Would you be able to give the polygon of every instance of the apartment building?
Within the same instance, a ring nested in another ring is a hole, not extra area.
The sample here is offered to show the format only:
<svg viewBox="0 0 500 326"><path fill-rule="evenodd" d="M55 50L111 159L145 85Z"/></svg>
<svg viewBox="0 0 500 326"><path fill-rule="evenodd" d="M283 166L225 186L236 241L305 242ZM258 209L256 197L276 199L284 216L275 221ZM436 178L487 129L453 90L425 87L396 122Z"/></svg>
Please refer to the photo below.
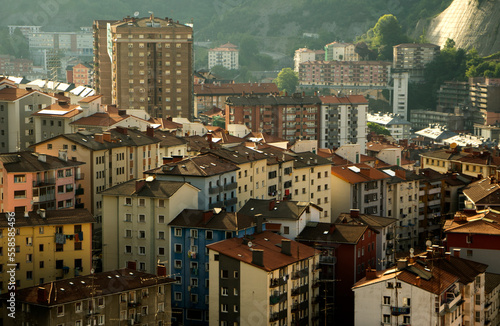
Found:
<svg viewBox="0 0 500 326"><path fill-rule="evenodd" d="M172 311L176 323L186 325L190 324L207 325L209 321L208 308L210 304L209 289L209 258L206 245L231 238L240 238L246 235L255 233L257 229L262 232L262 219L258 220L259 226L254 223L255 218L239 213L216 210L205 211L192 209L185 209L169 223L171 244L170 251L170 267L171 275L177 281L172 286Z"/></svg>
<svg viewBox="0 0 500 326"><path fill-rule="evenodd" d="M31 145L35 143L35 127L31 115L35 112L55 103L57 98L36 90L29 90L17 88L11 82L4 78L0 78L0 153L8 153L26 149Z"/></svg>
<svg viewBox="0 0 500 326"><path fill-rule="evenodd" d="M239 50L237 46L228 42L228 43L218 46L220 47L213 48L208 50L208 68L209 70L216 66L221 66L225 68L230 70L239 69Z"/></svg>
<svg viewBox="0 0 500 326"><path fill-rule="evenodd" d="M267 155L259 151L248 148L243 145L239 145L228 148L214 148L203 151L211 154L228 161L235 165L239 168L236 179L237 189L237 198L236 211L240 210L248 201L254 198L260 199L277 198L277 188L268 186L268 181L277 177L277 173L268 171L267 161L268 162Z"/></svg>
<svg viewBox="0 0 500 326"><path fill-rule="evenodd" d="M171 310L170 287L173 279L166 277L164 269L157 275L142 272L131 269L120 269L62 280L16 291L16 322L24 324L36 324L41 326L58 325L128 325L143 324L168 325L171 321ZM4 321L12 320L4 314Z"/></svg>
<svg viewBox="0 0 500 326"><path fill-rule="evenodd" d="M419 169L418 175L424 178L420 180L419 187L419 202L418 206L419 212L419 223L418 227L419 239L419 244L422 246L427 240L431 240L438 236L439 239L441 232L441 224L443 219L444 211L445 180L447 176L430 169Z"/></svg>
<svg viewBox="0 0 500 326"><path fill-rule="evenodd" d="M300 48L295 51L294 58L294 70L295 72L299 72L300 66L301 63L310 61L323 60L325 56L325 51L323 50L313 50L306 48Z"/></svg>
<svg viewBox="0 0 500 326"><path fill-rule="evenodd" d="M158 263L167 265L170 260L170 231L168 225L184 208L198 209L198 194L200 190L188 183L184 182L157 180L152 177L144 179L131 180L117 185L105 190L101 193L103 200L103 233L102 237L103 245L103 270L107 271L127 266L128 262L134 262L140 271L149 272L154 272Z"/></svg>
<svg viewBox="0 0 500 326"><path fill-rule="evenodd" d="M103 104L115 104L123 109L135 108L144 110L154 118L165 118L169 116L180 116L190 119L192 115L193 59L192 27L174 21L170 18L155 18L152 13L150 17L142 18L125 18L120 21L94 21L94 50L95 84L97 93L103 95Z"/></svg>
<svg viewBox="0 0 500 326"><path fill-rule="evenodd" d="M385 181L391 177L387 174L365 164L361 163L360 164L337 166L331 166L331 188L336 190L331 192L331 206L333 216L336 217L341 213L348 211L352 208L359 209L362 214L386 216L387 209L384 205L383 200L385 192Z"/></svg>
<svg viewBox="0 0 500 326"><path fill-rule="evenodd" d="M74 160L86 163L81 168L81 174L85 177L82 182L82 188L87 189L76 202L77 207L87 208L96 218L100 226L102 214L102 198L100 192L114 185L143 176L144 171L159 166L160 161L159 154L159 140L134 129L116 128L104 133L93 133L86 131L80 131L75 133L56 136L33 145L34 152L50 155L56 155L60 152L65 153L69 160Z"/></svg>
<svg viewBox="0 0 500 326"><path fill-rule="evenodd" d="M243 124L253 131L260 131L289 141L301 139L309 139L318 140L321 103L320 99L316 96L307 96L297 93L290 96L271 95L263 97L250 95L248 96L228 97L226 103L226 125L233 124Z"/></svg>
<svg viewBox="0 0 500 326"><path fill-rule="evenodd" d="M299 73L299 84L304 85L351 86L387 86L389 82L389 78L391 63L382 61L313 61L300 64Z"/></svg>
<svg viewBox="0 0 500 326"><path fill-rule="evenodd" d="M332 193L331 172L332 161L310 152L303 152L301 153L289 153L294 159L290 193L291 193L294 201L302 201L315 204L322 209L320 220L322 222L328 222L333 218L332 213L332 205L331 201L335 195Z"/></svg>
<svg viewBox="0 0 500 326"><path fill-rule="evenodd" d="M0 203L0 210L8 212L27 212L41 209L52 210L77 207L79 196L85 188L82 184L83 176L81 172L84 162L68 160L63 152L59 157L24 151L10 154L0 154L0 174L2 182L0 189L1 196Z"/></svg>
<svg viewBox="0 0 500 326"><path fill-rule="evenodd" d="M376 264L371 266L377 270L381 270L392 267L395 263L395 253L394 246L395 242L394 237L397 227L397 219L395 218L378 216L372 215L360 214L358 209L351 209L349 213L343 213L339 215L335 223L343 224L347 223L357 225L367 225L372 231L376 231Z"/></svg>
<svg viewBox="0 0 500 326"><path fill-rule="evenodd" d="M395 252L405 252L417 246L419 238L419 212L420 190L420 183L425 177L399 167L393 167L389 168L378 169L389 176L385 181L386 189L383 206L386 207L385 216L397 219L395 232L394 236L396 240L394 248Z"/></svg>
<svg viewBox="0 0 500 326"><path fill-rule="evenodd" d="M359 144L362 149L366 148L367 122L368 102L364 96L358 95L350 95L345 97L329 96L320 96L321 103L320 122L319 148L337 148L346 144Z"/></svg>
<svg viewBox="0 0 500 326"><path fill-rule="evenodd" d="M320 273L319 283L315 284L322 294L319 300L322 313L320 318L327 318L321 324L334 322L343 325L352 325L354 318L354 297L351 289L354 283L362 279L365 275L366 267L375 266L379 258L375 249L377 245L377 231L366 224L338 223L313 223L309 222L297 238L299 242L306 244L320 251L319 269Z"/></svg>
<svg viewBox="0 0 500 326"><path fill-rule="evenodd" d="M280 93L275 83L232 83L228 84L224 83L211 83L209 84L194 84L194 108L195 116L213 109L214 107L224 109L226 100L229 96L239 96L243 94L249 94L265 96L271 94Z"/></svg>
<svg viewBox="0 0 500 326"><path fill-rule="evenodd" d="M86 209L74 209L48 210L41 209L31 212L15 212L15 278L16 290L70 277L75 277L84 273L89 273L92 267L92 224L94 220L91 214ZM9 213L0 213L0 252L3 257L7 257L11 243L8 244L10 224ZM10 269L5 258L0 261L0 291L6 294L11 275L5 272Z"/></svg>
<svg viewBox="0 0 500 326"><path fill-rule="evenodd" d="M255 149L263 153L267 158L267 177L266 182L267 184L268 198L275 198L279 200L291 200L294 194L293 183L294 178L293 173L295 157L284 151L280 148L268 145L257 145Z"/></svg>
<svg viewBox="0 0 500 326"><path fill-rule="evenodd" d="M459 250L461 257L470 260L488 265L487 271L491 273L499 273L500 269L500 265L497 258L500 247L498 244L498 239L500 235L498 228L499 218L496 210L490 209L479 211L468 209L455 213L453 219L446 220L443 226L443 231L447 240L446 245L448 251L453 252Z"/></svg>
<svg viewBox="0 0 500 326"><path fill-rule="evenodd" d="M491 273L485 273L485 294L486 298L485 307L485 325L497 325L500 321L500 317L498 312L499 308L500 301L500 297L499 293L500 289L500 275Z"/></svg>
<svg viewBox="0 0 500 326"><path fill-rule="evenodd" d="M403 43L405 44L400 44L393 47L393 67L396 69L400 69L408 71L409 73L410 80L418 82L423 81L425 66L436 58L440 52L440 46L432 44Z"/></svg>
<svg viewBox="0 0 500 326"><path fill-rule="evenodd" d="M220 208L224 207L228 212L235 212L238 201L237 194L238 181L237 183L237 173L240 169L237 165L211 154L205 154L194 157L192 157L176 162L168 163L160 167L145 172L146 175L154 176L159 180L178 181L187 182L200 189L203 195L197 197L199 209L207 210L215 208Z"/></svg>
<svg viewBox="0 0 500 326"><path fill-rule="evenodd" d="M92 69L88 64L84 64L80 63L72 67L72 83L74 83L76 87L77 86L91 86L93 82L92 73Z"/></svg>
<svg viewBox="0 0 500 326"><path fill-rule="evenodd" d="M490 112L494 112L498 114L500 111L500 79L496 78L488 78L480 77L478 78L473 78L469 79L469 94L472 107L485 111ZM485 121L486 126L487 125L496 123L493 119L497 118L496 117L492 117L491 121Z"/></svg>
<svg viewBox="0 0 500 326"><path fill-rule="evenodd" d="M0 55L0 70L2 73L2 75L9 76L29 76L33 74L33 61L28 59L19 58L9 55Z"/></svg>
<svg viewBox="0 0 500 326"><path fill-rule="evenodd" d="M261 325L290 324L317 325L320 313L316 299L320 294L318 288L313 286L318 278L319 253L313 248L285 238L269 231L265 231L248 237L227 239L207 246L209 255L209 287L210 299L209 312L210 324L216 324Z"/></svg>
<svg viewBox="0 0 500 326"><path fill-rule="evenodd" d="M324 50L325 55L324 58L325 61L359 61L360 59L359 55L355 52L355 45L351 43L333 42L325 45Z"/></svg>
<svg viewBox="0 0 500 326"><path fill-rule="evenodd" d="M406 259L398 261L398 268L378 272L371 270L367 270L366 277L355 284L353 288L355 300L355 326L384 325L447 325L454 326L463 325L462 295L460 291L459 277L438 268L428 269L429 263L418 261L411 264Z"/></svg>

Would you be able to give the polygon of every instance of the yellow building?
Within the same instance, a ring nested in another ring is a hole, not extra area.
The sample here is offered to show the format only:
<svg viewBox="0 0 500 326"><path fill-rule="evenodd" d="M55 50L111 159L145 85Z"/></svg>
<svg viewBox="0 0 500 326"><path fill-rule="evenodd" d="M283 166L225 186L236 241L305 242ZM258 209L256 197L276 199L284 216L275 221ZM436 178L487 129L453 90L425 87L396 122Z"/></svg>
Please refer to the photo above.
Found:
<svg viewBox="0 0 500 326"><path fill-rule="evenodd" d="M209 250L209 280L210 302L209 311L210 325L296 325L318 325L319 313L318 298L319 294L319 253L313 248L282 237L269 231L265 231L243 238L232 238L206 246Z"/></svg>
<svg viewBox="0 0 500 326"><path fill-rule="evenodd" d="M9 213L0 213L0 287L1 293L5 293L11 276L7 271L11 269L10 263L16 263L15 276L17 288L24 288L59 279L67 278L90 273L92 266L92 224L94 220L91 214L86 209L64 209L33 212L15 213L15 220L13 228L9 223ZM13 262L9 260L10 254L11 233L14 233L15 258Z"/></svg>

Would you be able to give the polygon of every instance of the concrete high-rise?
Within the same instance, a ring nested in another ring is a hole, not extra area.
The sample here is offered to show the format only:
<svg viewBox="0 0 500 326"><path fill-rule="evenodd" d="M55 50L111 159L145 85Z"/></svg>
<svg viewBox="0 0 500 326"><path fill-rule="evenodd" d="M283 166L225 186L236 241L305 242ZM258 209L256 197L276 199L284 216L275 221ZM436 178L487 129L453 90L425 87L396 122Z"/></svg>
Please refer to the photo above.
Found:
<svg viewBox="0 0 500 326"><path fill-rule="evenodd" d="M105 21L99 20L94 22L94 48L95 82L96 91L103 96L103 103L116 104L122 109L142 109L148 112L152 117L165 117L169 116L191 118L192 114L193 84L192 52L193 46L192 27L176 22L168 18L163 19L152 16L145 18L125 18L119 21Z"/></svg>

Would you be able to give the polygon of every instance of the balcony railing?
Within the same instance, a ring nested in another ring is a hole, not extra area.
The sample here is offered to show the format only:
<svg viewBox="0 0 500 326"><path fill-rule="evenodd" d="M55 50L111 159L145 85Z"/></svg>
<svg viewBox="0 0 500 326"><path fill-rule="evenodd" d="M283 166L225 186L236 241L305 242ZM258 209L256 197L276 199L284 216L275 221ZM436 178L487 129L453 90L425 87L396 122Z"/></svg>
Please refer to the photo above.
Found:
<svg viewBox="0 0 500 326"><path fill-rule="evenodd" d="M83 195L84 193L84 188L79 188L75 189L75 195Z"/></svg>
<svg viewBox="0 0 500 326"><path fill-rule="evenodd" d="M85 176L84 173L76 173L75 178L75 180L83 180Z"/></svg>
<svg viewBox="0 0 500 326"><path fill-rule="evenodd" d="M33 183L33 187L42 187L48 185L54 185L55 183L55 178L46 178L48 179L40 180L34 180Z"/></svg>
<svg viewBox="0 0 500 326"><path fill-rule="evenodd" d="M225 191L232 190L237 188L237 183L235 182L232 183L224 185L224 189Z"/></svg>
<svg viewBox="0 0 500 326"><path fill-rule="evenodd" d="M448 292L446 293L446 297L443 301L442 299L441 305L439 309L439 312L441 316L454 310L454 307L462 303L463 302L461 294L457 291L452 291L454 292Z"/></svg>
<svg viewBox="0 0 500 326"><path fill-rule="evenodd" d="M214 194L219 193L221 192L223 188L220 186L214 186L216 187L209 188L209 194Z"/></svg>
<svg viewBox="0 0 500 326"><path fill-rule="evenodd" d="M391 306L391 315L396 316L398 316L404 314L410 314L410 307L397 307Z"/></svg>
<svg viewBox="0 0 500 326"><path fill-rule="evenodd" d="M233 205L237 203L237 198L232 198L225 200L224 203L225 206L229 206Z"/></svg>

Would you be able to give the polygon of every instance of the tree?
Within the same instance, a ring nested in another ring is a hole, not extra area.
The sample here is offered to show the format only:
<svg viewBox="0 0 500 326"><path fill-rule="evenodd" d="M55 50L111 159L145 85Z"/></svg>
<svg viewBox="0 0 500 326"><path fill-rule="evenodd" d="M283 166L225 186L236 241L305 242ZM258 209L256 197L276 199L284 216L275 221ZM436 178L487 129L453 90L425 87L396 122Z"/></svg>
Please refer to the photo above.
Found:
<svg viewBox="0 0 500 326"><path fill-rule="evenodd" d="M407 41L407 36L403 32L400 24L395 16L391 14L388 14L381 16L376 24L373 28L373 35L372 46L379 49L379 59L386 60L392 60L393 46L403 43Z"/></svg>
<svg viewBox="0 0 500 326"><path fill-rule="evenodd" d="M280 90L286 92L290 93L294 93L298 84L298 77L297 73L292 70L291 68L283 68L278 75L274 82L277 85Z"/></svg>
<svg viewBox="0 0 500 326"><path fill-rule="evenodd" d="M369 129L371 132L375 132L378 135L385 135L389 136L391 135L388 129L377 124L372 122L368 122L367 125Z"/></svg>

